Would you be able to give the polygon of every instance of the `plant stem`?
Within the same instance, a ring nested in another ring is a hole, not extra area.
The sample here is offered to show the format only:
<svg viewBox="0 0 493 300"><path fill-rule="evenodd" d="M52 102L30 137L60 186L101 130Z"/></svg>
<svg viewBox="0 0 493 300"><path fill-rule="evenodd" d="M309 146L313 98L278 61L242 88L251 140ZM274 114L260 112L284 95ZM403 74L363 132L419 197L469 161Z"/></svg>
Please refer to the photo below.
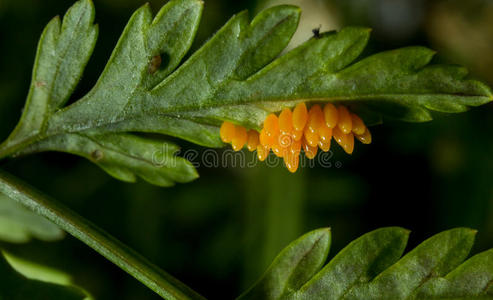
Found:
<svg viewBox="0 0 493 300"><path fill-rule="evenodd" d="M185 285L150 262L145 258L89 221L85 219L60 203L49 197L43 195L33 188L21 182L11 175L0 170L0 192L19 202L58 225L63 229L89 246L137 279L165 299L173 300L196 299L206 299Z"/></svg>

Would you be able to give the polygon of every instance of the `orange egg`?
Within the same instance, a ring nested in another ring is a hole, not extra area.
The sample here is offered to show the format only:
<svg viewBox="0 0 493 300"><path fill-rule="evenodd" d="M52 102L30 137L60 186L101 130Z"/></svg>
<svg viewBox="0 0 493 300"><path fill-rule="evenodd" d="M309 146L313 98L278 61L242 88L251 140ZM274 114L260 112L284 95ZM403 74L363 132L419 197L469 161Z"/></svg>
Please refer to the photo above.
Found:
<svg viewBox="0 0 493 300"><path fill-rule="evenodd" d="M319 141L319 137L317 133L313 132L310 131L308 127L306 127L304 133L304 137L308 145L309 145L312 147L317 147Z"/></svg>
<svg viewBox="0 0 493 300"><path fill-rule="evenodd" d="M253 151L256 150L259 143L259 133L255 130L249 130L247 133L247 147L249 151Z"/></svg>
<svg viewBox="0 0 493 300"><path fill-rule="evenodd" d="M364 123L360 117L353 113L351 113L352 125L352 132L357 135L361 135L365 133L366 129L366 127Z"/></svg>
<svg viewBox="0 0 493 300"><path fill-rule="evenodd" d="M302 139L303 135L303 131L293 130L292 135L293 139L296 141L300 141Z"/></svg>
<svg viewBox="0 0 493 300"><path fill-rule="evenodd" d="M232 147L234 151L238 151L241 150L247 141L247 132L245 128L241 126L235 126L235 134L232 140Z"/></svg>
<svg viewBox="0 0 493 300"><path fill-rule="evenodd" d="M282 147L284 148L289 147L291 146L294 140L291 134L280 134L278 138L278 144Z"/></svg>
<svg viewBox="0 0 493 300"><path fill-rule="evenodd" d="M220 136L222 141L226 143L230 143L232 140L235 134L235 125L227 121L226 121L224 122L223 122L220 128Z"/></svg>
<svg viewBox="0 0 493 300"><path fill-rule="evenodd" d="M301 150L301 146L302 142L300 141L294 141L291 145L289 149L290 153L294 155L298 155L299 157Z"/></svg>
<svg viewBox="0 0 493 300"><path fill-rule="evenodd" d="M271 148L273 153L278 157L283 157L285 152L285 148L284 150L279 144L275 144L271 146L273 147Z"/></svg>
<svg viewBox="0 0 493 300"><path fill-rule="evenodd" d="M337 125L339 117L339 114L337 109L333 104L329 103L324 106L324 111L323 109L325 121L327 125L329 128L333 128Z"/></svg>
<svg viewBox="0 0 493 300"><path fill-rule="evenodd" d="M370 144L372 140L372 137L370 132L368 128L367 128L365 132L361 135L355 135L356 137L361 143L366 144Z"/></svg>
<svg viewBox="0 0 493 300"><path fill-rule="evenodd" d="M310 132L317 133L317 132L324 124L324 118L323 113L319 105L313 105L309 111L308 115L307 128L308 128Z"/></svg>
<svg viewBox="0 0 493 300"><path fill-rule="evenodd" d="M318 149L317 147L313 147L308 144L304 138L302 142L302 147L304 151L307 158L312 159L316 156Z"/></svg>
<svg viewBox="0 0 493 300"><path fill-rule="evenodd" d="M274 136L267 136L265 129L263 128L260 132L259 136L259 140L262 145L270 148L272 145L276 143L276 137Z"/></svg>
<svg viewBox="0 0 493 300"><path fill-rule="evenodd" d="M303 131L307 121L308 117L307 107L306 107L305 103L300 103L298 104L297 104L293 112L293 126L296 131Z"/></svg>
<svg viewBox="0 0 493 300"><path fill-rule="evenodd" d="M284 162L288 170L292 173L296 172L297 168L298 170L299 162L299 155L293 154L288 152L284 158Z"/></svg>
<svg viewBox="0 0 493 300"><path fill-rule="evenodd" d="M267 135L268 136L270 136L278 134L279 130L279 121L277 116L273 114L269 114L265 120L264 123L264 128Z"/></svg>
<svg viewBox="0 0 493 300"><path fill-rule="evenodd" d="M354 137L353 133L350 133L346 135L346 143L345 147L343 147L346 153L351 154L353 153L354 149Z"/></svg>
<svg viewBox="0 0 493 300"><path fill-rule="evenodd" d="M290 134L293 130L293 115L290 109L285 107L279 116L279 127L282 134Z"/></svg>
<svg viewBox="0 0 493 300"><path fill-rule="evenodd" d="M346 138L346 134L343 133L339 128L340 127L337 127L333 129L333 137L336 142L343 148L345 148L347 143Z"/></svg>
<svg viewBox="0 0 493 300"><path fill-rule="evenodd" d="M330 141L332 137L332 131L334 131L325 124L324 124L319 128L318 132L319 138L319 142L321 142L325 143L330 142Z"/></svg>
<svg viewBox="0 0 493 300"><path fill-rule="evenodd" d="M257 148L257 156L259 160L259 161L263 161L268 157L269 153L269 148L262 145L258 145Z"/></svg>
<svg viewBox="0 0 493 300"><path fill-rule="evenodd" d="M371 143L371 134L361 118L348 110L345 106L340 105L336 108L333 104L329 103L322 108L318 105L313 105L308 111L305 103L300 103L295 107L293 112L288 108L283 109L278 118L275 114L269 114L264 121L263 127L259 132L255 130L248 130L241 126L225 121L220 128L220 137L223 142L232 144L232 148L236 151L240 150L246 145L249 151L257 150L257 156L260 161L266 160L271 149L277 157L283 158L285 164L289 171L294 173L299 167L301 148L305 152L306 158L313 159L316 155L319 148L325 152L330 150L332 137L341 146L346 153L351 154L354 150L354 138L365 144Z"/></svg>
<svg viewBox="0 0 493 300"><path fill-rule="evenodd" d="M341 105L338 108L339 119L338 120L338 125L337 127L345 134L347 134L351 132L352 128L352 119L350 114L348 110L345 106Z"/></svg>

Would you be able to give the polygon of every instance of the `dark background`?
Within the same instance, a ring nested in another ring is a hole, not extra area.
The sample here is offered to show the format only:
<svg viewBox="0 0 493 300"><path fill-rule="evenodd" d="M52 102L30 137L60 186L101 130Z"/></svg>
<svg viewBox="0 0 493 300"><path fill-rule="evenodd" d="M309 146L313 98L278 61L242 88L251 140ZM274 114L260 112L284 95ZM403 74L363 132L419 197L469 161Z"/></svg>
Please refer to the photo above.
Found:
<svg viewBox="0 0 493 300"><path fill-rule="evenodd" d="M140 252L161 267L207 297L214 299L229 299L237 296L261 274L279 250L303 233L316 228L330 226L333 233L331 256L356 237L380 226L401 226L412 230L410 248L436 232L459 226L471 227L479 230L474 252L493 247L493 138L493 105L487 105L459 115L438 115L434 121L420 124L388 123L372 128L373 143L368 146L357 143L354 155L348 156L335 146L332 161L342 164L340 168L305 167L292 176L285 168L199 168L201 178L192 183L164 189L143 182L128 184L115 180L86 160L66 154L48 153L0 162L0 166L59 200ZM462 1L366 0L304 1L304 21L322 24L322 31L339 28L346 25L363 25L375 28L366 54L409 45L423 45L438 50L436 62L452 62L466 66L474 77L493 85L493 2L484 0ZM0 0L0 138L5 139L17 122L28 90L37 41L45 24L56 14L63 14L73 1L47 0ZM87 289L98 299L159 299L154 293L74 238L67 236L63 241L51 243L35 241L20 245L2 243L1 247L21 257L61 269L73 275L75 283ZM140 0L96 0L96 22L100 24L100 33L96 49L73 99L79 98L94 85L131 13L146 1ZM200 47L232 14L247 8L256 13L266 2L205 0L205 10L193 49ZM311 37L311 28L304 26L299 34L303 40ZM183 149L206 149L180 141ZM152 0L155 13L165 1ZM309 15L310 9L324 14Z"/></svg>

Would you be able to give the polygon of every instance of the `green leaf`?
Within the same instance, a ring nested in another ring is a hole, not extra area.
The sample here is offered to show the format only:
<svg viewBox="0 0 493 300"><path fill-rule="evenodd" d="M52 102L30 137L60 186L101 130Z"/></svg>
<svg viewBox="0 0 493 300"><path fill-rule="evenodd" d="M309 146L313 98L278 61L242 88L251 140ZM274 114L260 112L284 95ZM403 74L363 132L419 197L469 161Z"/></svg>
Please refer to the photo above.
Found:
<svg viewBox="0 0 493 300"><path fill-rule="evenodd" d="M313 268L299 268L300 261L292 258L293 253L306 253L307 257L320 259L323 263L327 255L328 245L324 252L306 251L309 237L318 231L307 234L291 244L278 256L259 282L243 295L240 299L405 299L493 299L493 250L485 251L465 261L474 242L475 231L467 228L457 228L440 233L430 238L401 258L407 243L408 231L398 227L390 227L376 230L366 234L352 242L340 252L321 269L321 264L312 264ZM287 275L292 268L298 271L296 284L288 284Z"/></svg>
<svg viewBox="0 0 493 300"><path fill-rule="evenodd" d="M32 237L45 241L53 241L61 239L64 237L64 232L59 227L42 217L29 210L3 194L0 194L0 240L12 243L24 243L30 241Z"/></svg>
<svg viewBox="0 0 493 300"><path fill-rule="evenodd" d="M306 234L292 243L280 253L259 281L248 291L238 298L241 299L280 299L295 290L299 289L302 284L307 281L321 268L327 257L329 251L331 240L331 234L329 229L319 229Z"/></svg>
<svg viewBox="0 0 493 300"><path fill-rule="evenodd" d="M23 299L62 299L66 300L77 299L91 299L88 293L81 289L81 288L69 285L62 285L40 280L31 279L15 270L7 261L3 255L0 255L0 299L12 299L10 300ZM31 271L35 270L38 274L42 274L47 270L30 264ZM50 275L48 273L47 279Z"/></svg>
<svg viewBox="0 0 493 300"><path fill-rule="evenodd" d="M98 33L98 27L93 24L95 12L91 0L82 0L74 4L67 12L61 24L60 17L55 17L45 28L38 45L36 60L34 65L31 85L22 117L16 129L10 137L11 142L21 138L30 137L41 133L49 116L66 103L76 86L91 55L95 45Z"/></svg>
<svg viewBox="0 0 493 300"><path fill-rule="evenodd" d="M343 103L362 116L368 124L388 118L414 122L431 120L433 111L452 113L465 111L468 107L481 105L492 100L492 93L486 85L466 78L467 73L463 68L450 65L429 65L435 52L423 47L412 47L383 52L358 60L368 41L370 32L367 28L349 27L336 32L327 32L312 38L286 54L281 55L296 29L300 14L299 8L287 5L276 6L263 11L250 22L246 11L235 15L207 42L180 65L194 38L200 19L203 3L198 0L174 0L165 5L154 18L147 4L138 9L130 19L101 76L91 91L81 99L66 107L61 108L72 91L92 50L97 32L92 23L94 10L89 0L81 0L66 14L61 31L55 20L49 24L41 40L30 93L24 114L17 128L8 140L0 146L0 158L49 150L69 152L91 159L116 178L133 182L137 176L155 184L166 186L195 179L198 175L183 164L158 170L149 164L148 152L142 150L145 145L155 145L155 140L129 136L137 132L174 136L207 147L222 147L217 128L225 119L258 130L267 115L302 101ZM96 149L106 161L98 162L89 154ZM91 137L101 138L98 146Z"/></svg>
<svg viewBox="0 0 493 300"><path fill-rule="evenodd" d="M154 291L163 298L171 300L189 300L194 299L203 300L203 297L167 273L109 234L60 203L42 194L36 190L8 174L0 170L0 191L14 200L49 220L55 223L68 233L80 240ZM2 270L0 265L0 299L3 299L1 293L8 288L3 285ZM14 293L15 289L11 290L5 291L5 293ZM33 290L37 288L36 281ZM54 297L46 299L60 299ZM20 299L31 299L31 297Z"/></svg>
<svg viewBox="0 0 493 300"><path fill-rule="evenodd" d="M95 163L108 173L118 179L129 182L136 182L136 175L155 185L166 187L171 186L176 182L187 182L198 177L196 170L188 160L175 156L179 149L176 145L168 142L121 133L113 134L102 134L86 132L78 134L68 134L52 137L26 148L26 151L37 151L32 147L39 147L45 150L69 152L87 158Z"/></svg>

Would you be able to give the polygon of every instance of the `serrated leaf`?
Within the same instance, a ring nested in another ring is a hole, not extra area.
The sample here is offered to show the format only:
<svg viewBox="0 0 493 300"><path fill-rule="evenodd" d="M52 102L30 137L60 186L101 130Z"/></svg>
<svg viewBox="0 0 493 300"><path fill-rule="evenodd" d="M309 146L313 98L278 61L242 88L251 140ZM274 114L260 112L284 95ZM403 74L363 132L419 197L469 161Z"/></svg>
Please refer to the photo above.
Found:
<svg viewBox="0 0 493 300"><path fill-rule="evenodd" d="M329 229L319 229L306 234L292 243L280 253L259 281L248 291L237 299L280 299L291 293L293 290L297 290L304 282L308 281L323 264L327 257L329 251L331 240L331 234Z"/></svg>
<svg viewBox="0 0 493 300"><path fill-rule="evenodd" d="M209 147L220 147L224 144L219 140L218 127L224 119L251 128L259 129L267 114L292 106L301 101L343 103L362 116L368 124L388 118L410 121L426 121L432 119L432 111L453 113L465 111L468 107L481 105L492 100L492 93L486 85L466 78L467 73L464 68L448 65L429 65L435 52L423 47L410 47L380 53L358 60L368 41L370 32L367 28L349 27L336 32L328 32L312 38L286 54L280 55L290 40L298 24L300 11L297 7L285 5L270 8L260 13L250 22L246 11L235 15L207 42L180 66L181 61L190 47L196 32L202 11L202 2L198 0L174 0L165 5L154 18L147 4L137 10L131 18L96 85L86 96L67 107L58 110L73 89L92 50L95 29L92 25L93 8L89 0L80 0L66 15L60 36L81 36L86 39L86 46L78 49L83 55L75 60L73 52L67 51L65 56L54 50L55 56L46 56L44 51L63 46L66 39L58 38L56 20L49 24L42 38L34 75L32 93L28 98L25 113L16 131L0 148L0 157L50 150L64 151L88 157L88 142L83 136L93 135L104 136L103 141L123 133L136 132L156 133L180 138ZM171 178L170 182L154 174L156 170L146 164L135 164L136 160L119 160L103 146L103 157L114 157L100 166L113 176L131 182L138 176L156 184L167 186L178 180ZM37 86L37 74L46 74L54 89L47 90ZM87 24L81 27L72 22L77 16ZM136 159L148 160L141 151L136 151ZM40 97L40 101L32 102L33 97ZM174 172L170 167L167 177ZM185 181L196 178L190 175Z"/></svg>
<svg viewBox="0 0 493 300"><path fill-rule="evenodd" d="M165 187L172 186L176 182L188 182L198 177L196 170L189 161L176 155L179 150L178 146L169 142L122 133L112 134L102 134L85 132L80 134L66 134L49 138L30 147L39 147L46 151L63 151L84 157L92 161L108 173L118 179L129 182L135 182L137 176L153 184ZM32 149L28 147L25 151L39 151L39 149Z"/></svg>
<svg viewBox="0 0 493 300"><path fill-rule="evenodd" d="M24 243L30 241L33 237L43 241L55 241L64 238L64 232L57 226L51 222L31 211L21 205L3 194L0 194L0 240L12 243Z"/></svg>
<svg viewBox="0 0 493 300"><path fill-rule="evenodd" d="M22 300L25 299L62 299L66 300L77 299L91 299L88 293L77 287L73 286L56 284L39 280L30 279L13 269L6 260L3 255L0 255L0 299ZM33 268L33 264L29 267Z"/></svg>
<svg viewBox="0 0 493 300"><path fill-rule="evenodd" d="M61 24L60 17L55 17L46 27L39 41L36 59L33 70L32 80L24 111L18 126L11 136L8 142L12 143L16 140L42 133L46 121L53 112L66 103L75 88L90 57L95 45L98 33L98 27L93 24L95 12L91 0L82 0L75 3L67 12Z"/></svg>
<svg viewBox="0 0 493 300"><path fill-rule="evenodd" d="M476 255L464 262L474 242L475 231L467 228L457 228L440 233L428 239L400 259L407 242L408 230L395 227L390 227L376 230L364 235L351 243L334 257L326 266L319 270L315 268L305 270L300 268L299 280L291 289L284 289L286 275L278 271L279 264L287 270L296 268L299 261L291 259L290 254L304 251L300 243L305 237L299 239L291 244L278 256L259 282L240 298L245 299L403 299L493 299L493 249ZM326 255L316 254L321 258L325 259ZM264 278L275 278L268 281Z"/></svg>
<svg viewBox="0 0 493 300"><path fill-rule="evenodd" d="M417 289L421 286L428 280L435 277L442 277L459 265L467 256L472 247L474 241L475 231L470 229L459 228L440 233L430 238L421 244L389 268L381 273L369 283L357 286L348 293L344 298L351 299L408 299L413 293Z"/></svg>

